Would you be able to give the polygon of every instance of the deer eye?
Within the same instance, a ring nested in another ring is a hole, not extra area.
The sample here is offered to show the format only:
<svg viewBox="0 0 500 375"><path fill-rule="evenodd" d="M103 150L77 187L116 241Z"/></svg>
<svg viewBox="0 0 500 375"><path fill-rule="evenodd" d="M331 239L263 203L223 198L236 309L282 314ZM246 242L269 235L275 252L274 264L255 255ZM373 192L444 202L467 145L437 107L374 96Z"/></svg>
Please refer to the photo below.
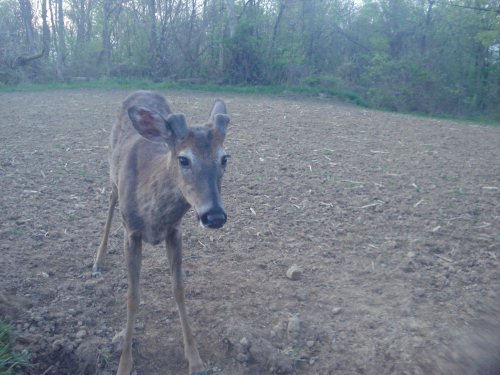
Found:
<svg viewBox="0 0 500 375"><path fill-rule="evenodd" d="M222 167L226 167L228 161L229 155L224 155L223 157L222 155L221 162Z"/></svg>
<svg viewBox="0 0 500 375"><path fill-rule="evenodd" d="M179 165L183 168L189 168L190 166L190 160L186 157L182 156L180 156L178 157Z"/></svg>

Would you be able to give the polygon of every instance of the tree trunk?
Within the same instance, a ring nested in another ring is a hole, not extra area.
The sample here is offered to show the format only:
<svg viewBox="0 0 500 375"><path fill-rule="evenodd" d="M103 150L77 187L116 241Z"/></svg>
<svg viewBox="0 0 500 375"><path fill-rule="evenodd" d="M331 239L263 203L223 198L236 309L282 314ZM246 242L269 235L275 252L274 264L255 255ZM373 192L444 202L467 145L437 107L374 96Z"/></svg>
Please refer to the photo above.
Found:
<svg viewBox="0 0 500 375"><path fill-rule="evenodd" d="M111 73L111 51L110 32L109 27L111 12L111 0L103 0L103 29L102 34L103 50L105 69L105 76L109 77Z"/></svg>
<svg viewBox="0 0 500 375"><path fill-rule="evenodd" d="M313 59L314 41L315 14L315 5L313 2L306 0L302 0L302 21L301 25L303 41L303 48L307 58L310 65Z"/></svg>
<svg viewBox="0 0 500 375"><path fill-rule="evenodd" d="M432 11L435 1L436 0L427 0L429 1L427 9L425 16L425 24L421 39L421 53L426 54L427 54L427 50L428 48L427 44L427 40L430 30L430 28L432 20Z"/></svg>
<svg viewBox="0 0 500 375"><path fill-rule="evenodd" d="M280 25L284 10L285 10L286 6L285 0L280 0L279 3L279 7L277 16L273 28L273 32L271 41L270 56L273 56L274 54L276 40L279 30Z"/></svg>
<svg viewBox="0 0 500 375"><path fill-rule="evenodd" d="M13 62L11 66L13 68L17 68L17 67L26 65L28 62L41 58L43 55L43 51L32 55L25 56L27 55L22 56L18 56Z"/></svg>
<svg viewBox="0 0 500 375"><path fill-rule="evenodd" d="M43 58L46 59L48 58L50 49L50 31L47 19L47 0L42 0L42 7L41 11L42 21L42 34L43 54Z"/></svg>
<svg viewBox="0 0 500 375"><path fill-rule="evenodd" d="M62 82L64 81L64 57L65 53L64 28L64 22L63 13L62 0L57 0L58 15L57 20L58 42L58 47L56 65L56 71L58 80Z"/></svg>
<svg viewBox="0 0 500 375"><path fill-rule="evenodd" d="M75 8L74 10L76 14L76 52L81 52L84 42L86 33L85 31L86 19L85 0L79 0L78 4L75 4Z"/></svg>
<svg viewBox="0 0 500 375"><path fill-rule="evenodd" d="M226 0L228 15L228 20L229 36L232 40L236 33L237 21L235 10L235 4L234 0Z"/></svg>
<svg viewBox="0 0 500 375"><path fill-rule="evenodd" d="M223 22L219 21L219 38L218 59L218 65L219 75L220 79L223 79L224 75L224 32L225 28ZM220 5L220 14L222 14L224 10L224 0L221 0Z"/></svg>
<svg viewBox="0 0 500 375"><path fill-rule="evenodd" d="M25 42L26 48L28 52L32 52L36 49L35 42L35 35L32 20L33 16L32 12L32 8L30 0L19 0L20 9L25 33Z"/></svg>
<svg viewBox="0 0 500 375"><path fill-rule="evenodd" d="M156 0L148 0L149 15L150 21L150 43L149 47L150 51L150 72L153 78L156 78L158 74L158 62L159 58L157 42L157 36L156 13Z"/></svg>

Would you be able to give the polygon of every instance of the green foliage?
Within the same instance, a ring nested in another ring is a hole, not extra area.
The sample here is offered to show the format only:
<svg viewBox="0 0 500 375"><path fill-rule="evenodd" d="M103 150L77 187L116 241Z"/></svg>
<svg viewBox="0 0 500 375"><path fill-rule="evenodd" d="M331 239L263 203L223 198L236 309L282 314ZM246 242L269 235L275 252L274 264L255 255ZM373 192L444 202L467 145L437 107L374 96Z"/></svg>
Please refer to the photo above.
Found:
<svg viewBox="0 0 500 375"><path fill-rule="evenodd" d="M361 78L363 85L369 88L368 95L369 101L373 106L398 111L416 111L426 113L439 113L439 109L436 105L443 106L442 102L436 101L438 100L435 88L437 80L436 76L413 59L406 58L398 60L391 59L388 55L380 54L376 54L370 61Z"/></svg>
<svg viewBox="0 0 500 375"><path fill-rule="evenodd" d="M151 11L151 2L144 0L121 1L117 0L83 1L65 3L65 32L66 52L64 58L65 81L71 86L76 77L97 81L104 78L137 79L149 78L158 81L240 85L258 85L256 91L269 87L286 87L288 92L295 90L320 92L358 102L362 96L369 105L397 111L500 118L500 18L494 10L498 5L496 0L477 0L472 10L452 1L380 0L310 0L305 1L273 0L260 1L228 0L183 1L179 0L156 1L154 17ZM42 59L16 66L11 63L17 58L34 52L27 44L26 23L15 0L1 0L0 7L0 80L3 84L47 83L55 80L58 30L51 30L50 52ZM110 66L106 65L104 35L105 25L109 25L110 43ZM40 50L41 31L39 19L34 23L36 50ZM230 15L228 9L234 3L234 14Z"/></svg>
<svg viewBox="0 0 500 375"><path fill-rule="evenodd" d="M263 76L264 66L264 59L265 51L262 47L265 45L255 30L256 25L249 19L240 20L237 32L232 38L227 38L225 41L226 50L228 55L225 61L224 74L224 81L233 84L261 84L266 82L264 74Z"/></svg>
<svg viewBox="0 0 500 375"><path fill-rule="evenodd" d="M212 83L199 84L171 81L155 82L149 79L108 78L110 79L93 80L82 82L58 83L34 84L25 84L13 86L0 85L0 92L31 92L51 90L80 89L135 89L158 90L188 90L221 93L257 94L262 95L281 95L294 94L316 96L331 96L363 106L368 106L367 102L358 95L352 92L323 87L313 87L306 85L224 85Z"/></svg>
<svg viewBox="0 0 500 375"><path fill-rule="evenodd" d="M18 374L22 373L22 370L29 366L29 359L27 353L17 353L13 351L12 346L12 340L10 332L10 326L5 323L0 321L0 373L6 375L14 374Z"/></svg>
<svg viewBox="0 0 500 375"><path fill-rule="evenodd" d="M342 86L343 84L341 81L340 77L326 74L327 75L319 75L309 76L302 78L300 82L305 85L313 87L320 87L328 89L336 89Z"/></svg>

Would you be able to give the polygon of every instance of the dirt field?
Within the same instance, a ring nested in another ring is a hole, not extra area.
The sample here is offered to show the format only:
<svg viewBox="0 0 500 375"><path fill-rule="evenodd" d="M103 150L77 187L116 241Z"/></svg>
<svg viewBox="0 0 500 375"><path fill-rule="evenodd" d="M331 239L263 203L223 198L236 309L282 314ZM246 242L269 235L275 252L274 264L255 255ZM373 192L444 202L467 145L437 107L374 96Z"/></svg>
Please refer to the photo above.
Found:
<svg viewBox="0 0 500 375"><path fill-rule="evenodd" d="M223 194L229 221L222 230L210 231L200 228L191 212L184 219L184 261L188 310L201 354L211 375L308 374L495 374L500 362L499 297L500 207L500 128L372 111L327 99L311 99L224 95L232 120L225 147L231 158L223 185ZM112 340L125 323L126 273L123 260L120 214L115 216L105 274L93 279L90 266L101 236L107 210L109 190L107 156L109 130L122 100L130 91L85 90L0 94L0 252L0 314L12 321L18 349L29 349L36 367L26 371L31 374L114 374L120 354ZM182 333L171 291L165 248L145 246L141 283L142 296L134 343L135 367L137 375L188 374L182 346ZM174 111L186 113L190 122L204 122L215 96L196 92L164 92ZM303 270L298 280L287 279L286 272L294 264Z"/></svg>

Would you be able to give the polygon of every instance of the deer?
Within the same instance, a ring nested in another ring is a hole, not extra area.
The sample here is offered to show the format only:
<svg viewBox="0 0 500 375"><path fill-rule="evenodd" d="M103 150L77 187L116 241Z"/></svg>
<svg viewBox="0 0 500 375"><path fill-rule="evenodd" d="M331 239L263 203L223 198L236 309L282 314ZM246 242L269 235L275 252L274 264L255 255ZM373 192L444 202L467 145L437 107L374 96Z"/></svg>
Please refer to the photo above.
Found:
<svg viewBox="0 0 500 375"><path fill-rule="evenodd" d="M92 271L95 276L101 274L115 207L118 203L123 223L125 260L128 270L127 315L123 346L116 375L129 375L133 369L132 342L135 321L140 301L139 286L143 242L156 245L164 240L171 274L173 293L180 319L183 335L184 353L188 363L190 375L207 375L195 342L186 311L183 281L181 221L190 208L194 208L199 223L202 227L212 229L222 228L228 218L221 199L221 182L229 157L222 148L230 119L224 101L220 99L215 100L207 124L188 126L184 114L172 112L164 96L158 93L147 91L138 91L127 97L123 103L117 121L113 126L110 136L109 159L111 186L108 214L101 242L95 256Z"/></svg>

